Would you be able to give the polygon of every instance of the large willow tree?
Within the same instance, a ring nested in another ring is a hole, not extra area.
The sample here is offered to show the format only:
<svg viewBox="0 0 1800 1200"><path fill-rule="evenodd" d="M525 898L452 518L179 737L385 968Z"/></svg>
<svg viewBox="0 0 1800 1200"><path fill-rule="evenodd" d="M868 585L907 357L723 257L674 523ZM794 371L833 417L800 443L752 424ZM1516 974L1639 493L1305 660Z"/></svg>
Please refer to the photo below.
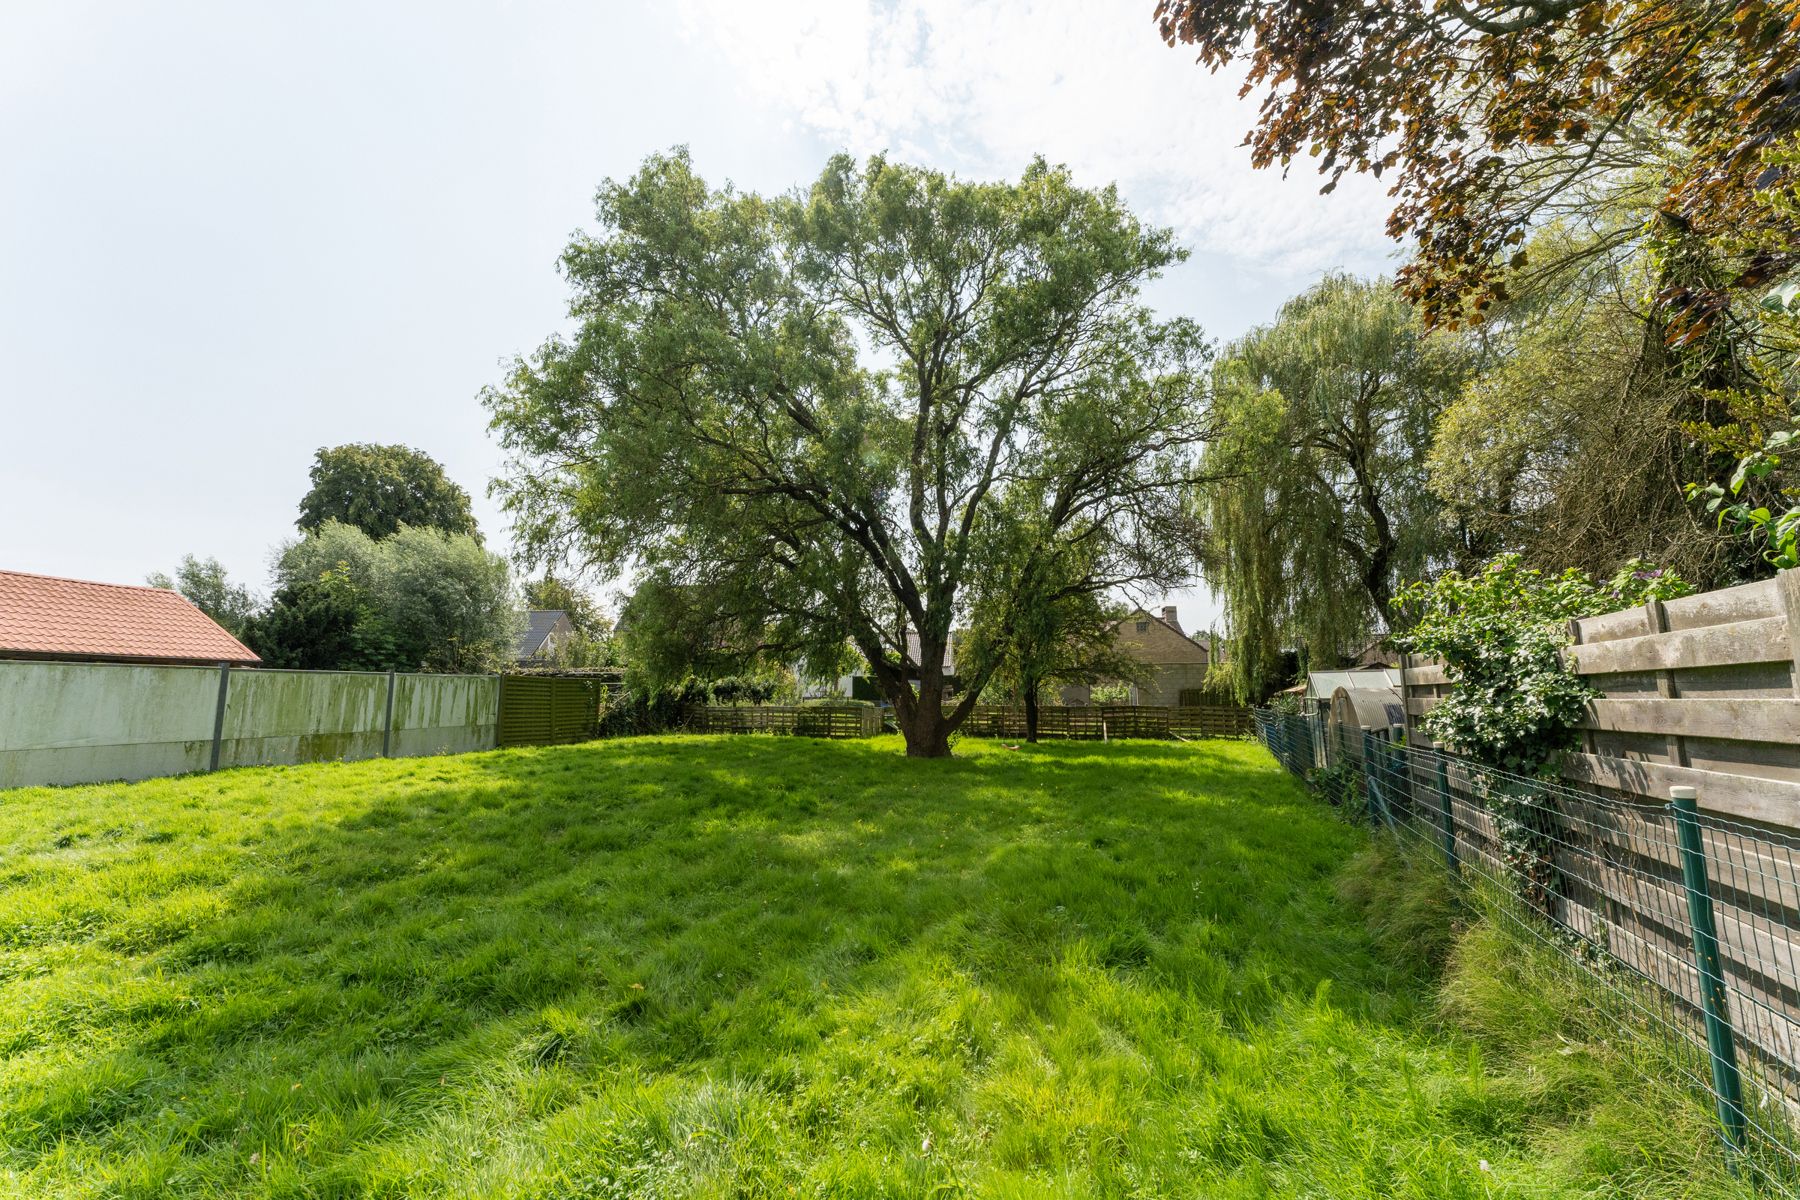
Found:
<svg viewBox="0 0 1800 1200"><path fill-rule="evenodd" d="M1219 365L1215 408L1221 432L1205 453L1204 468L1224 481L1203 485L1198 495L1206 526L1206 576L1222 600L1229 639L1224 668L1239 695L1253 694L1271 678L1284 648L1299 648L1306 663L1332 665L1384 631L1395 591L1446 550L1451 540L1440 515L1441 505L1427 487L1426 459L1435 420L1456 393L1465 368L1461 344L1425 336L1413 311L1387 283L1334 274L1286 304L1275 322L1235 342Z"/></svg>
<svg viewBox="0 0 1800 1200"><path fill-rule="evenodd" d="M835 665L848 641L867 661L915 756L941 756L995 665L981 666L951 707L943 654L971 596L1034 583L1075 538L1104 542L1096 590L1158 570L1171 548L1194 545L1183 499L1206 428L1206 343L1190 322L1157 322L1138 300L1139 286L1181 255L1166 231L1143 227L1110 190L1084 190L1040 161L1016 183L973 183L875 158L863 167L837 156L807 192L777 199L707 187L683 154L652 158L631 181L605 185L599 197L600 234L575 240L562 263L574 291L572 337L552 339L485 398L511 463L498 488L528 558L636 572L656 594L683 597L681 605L634 605L631 622L682 621L706 654L729 650ZM1002 511L1033 535L992 537ZM1004 560L977 547L1006 546Z"/></svg>

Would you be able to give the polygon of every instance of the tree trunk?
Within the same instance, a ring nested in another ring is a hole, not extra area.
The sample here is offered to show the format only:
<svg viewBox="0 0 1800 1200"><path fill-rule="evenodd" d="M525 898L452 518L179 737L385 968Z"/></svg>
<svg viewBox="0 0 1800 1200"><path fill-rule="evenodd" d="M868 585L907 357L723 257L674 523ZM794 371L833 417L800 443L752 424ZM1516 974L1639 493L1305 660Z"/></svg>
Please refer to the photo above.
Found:
<svg viewBox="0 0 1800 1200"><path fill-rule="evenodd" d="M921 681L920 689L908 712L896 705L896 721L905 740L907 757L926 758L949 757L951 753L948 738L950 727L943 711L943 681L930 679Z"/></svg>
<svg viewBox="0 0 1800 1200"><path fill-rule="evenodd" d="M1039 706L1039 690L1036 682L1028 682L1023 688L1026 742L1035 744L1038 740Z"/></svg>

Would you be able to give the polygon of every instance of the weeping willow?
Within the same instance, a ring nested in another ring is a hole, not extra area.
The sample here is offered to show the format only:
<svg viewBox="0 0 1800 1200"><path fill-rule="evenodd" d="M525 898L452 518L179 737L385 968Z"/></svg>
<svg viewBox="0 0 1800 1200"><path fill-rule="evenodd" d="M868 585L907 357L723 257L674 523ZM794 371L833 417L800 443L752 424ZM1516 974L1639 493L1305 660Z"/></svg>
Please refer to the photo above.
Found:
<svg viewBox="0 0 1800 1200"><path fill-rule="evenodd" d="M1216 670L1239 698L1255 697L1277 681L1283 650L1298 651L1303 667L1337 666L1386 632L1395 618L1389 603L1400 585L1450 557L1457 540L1427 482L1425 464L1436 417L1455 396L1468 369L1468 350L1446 336L1425 337L1413 312L1385 283L1334 274L1284 306L1274 324L1255 330L1231 347L1220 363L1215 405L1222 431L1206 452L1205 474L1222 479L1199 492L1206 578L1222 602L1228 651Z"/></svg>

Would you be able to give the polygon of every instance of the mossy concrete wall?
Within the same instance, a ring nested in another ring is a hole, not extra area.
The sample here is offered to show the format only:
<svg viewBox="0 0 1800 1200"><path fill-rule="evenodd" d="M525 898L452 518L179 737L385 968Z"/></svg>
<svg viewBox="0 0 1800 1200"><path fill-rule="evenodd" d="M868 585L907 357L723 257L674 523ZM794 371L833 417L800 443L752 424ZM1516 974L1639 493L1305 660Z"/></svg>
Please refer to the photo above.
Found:
<svg viewBox="0 0 1800 1200"><path fill-rule="evenodd" d="M149 778L206 769L210 761L219 676L218 668L16 661L0 661L0 788ZM219 757L220 767L283 764L375 757L381 754L388 682L385 674L235 670L230 673ZM490 749L496 744L499 682L495 676L397 675L390 753L399 757Z"/></svg>

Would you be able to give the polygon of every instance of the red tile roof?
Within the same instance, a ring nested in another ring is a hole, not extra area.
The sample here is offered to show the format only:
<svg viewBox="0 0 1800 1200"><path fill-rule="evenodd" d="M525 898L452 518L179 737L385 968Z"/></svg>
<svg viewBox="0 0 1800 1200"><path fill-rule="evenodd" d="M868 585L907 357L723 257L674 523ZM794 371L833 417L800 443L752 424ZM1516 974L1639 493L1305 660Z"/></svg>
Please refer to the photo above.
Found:
<svg viewBox="0 0 1800 1200"><path fill-rule="evenodd" d="M11 655L256 664L259 658L184 597L164 589L92 582L0 570L0 657Z"/></svg>

